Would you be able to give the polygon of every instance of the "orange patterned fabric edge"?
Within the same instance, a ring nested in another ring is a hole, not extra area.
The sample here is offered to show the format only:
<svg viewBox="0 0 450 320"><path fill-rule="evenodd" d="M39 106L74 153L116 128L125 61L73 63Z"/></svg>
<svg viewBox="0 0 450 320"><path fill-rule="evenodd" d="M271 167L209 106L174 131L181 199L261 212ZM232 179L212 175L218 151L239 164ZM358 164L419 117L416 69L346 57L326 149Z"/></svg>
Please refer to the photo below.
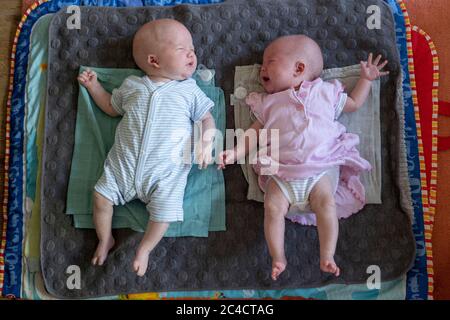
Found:
<svg viewBox="0 0 450 320"><path fill-rule="evenodd" d="M426 39L430 48L433 61L433 75L432 98L432 157L431 168L430 172L431 176L429 187L429 208L428 212L424 212L425 234L425 240L427 252L427 261L431 263L428 264L429 271L427 272L433 276L433 266L432 243L432 236L434 223L434 219L436 207L437 191L437 180L438 158L438 124L439 102L438 94L439 82L439 60L435 45L429 35L417 26L413 26L412 30L419 33L421 35ZM433 286L433 277L431 277L431 285Z"/></svg>
<svg viewBox="0 0 450 320"><path fill-rule="evenodd" d="M433 222L432 217L434 217L436 198L436 189L431 190L427 184L425 160L421 126L416 83L415 78L412 42L412 28L408 12L405 4L403 0L397 0L401 8L405 20L408 57L408 66L410 77L416 123L419 149L420 170L422 194L422 198L424 217L425 241L427 261L428 287L428 300L433 300L434 280L432 246L431 238ZM436 150L436 155L432 157L435 170L437 169L437 147ZM433 194L433 205L431 202L430 194ZM437 125L433 126L433 131L437 129ZM432 177L436 181L436 176ZM435 142L433 136L433 144Z"/></svg>

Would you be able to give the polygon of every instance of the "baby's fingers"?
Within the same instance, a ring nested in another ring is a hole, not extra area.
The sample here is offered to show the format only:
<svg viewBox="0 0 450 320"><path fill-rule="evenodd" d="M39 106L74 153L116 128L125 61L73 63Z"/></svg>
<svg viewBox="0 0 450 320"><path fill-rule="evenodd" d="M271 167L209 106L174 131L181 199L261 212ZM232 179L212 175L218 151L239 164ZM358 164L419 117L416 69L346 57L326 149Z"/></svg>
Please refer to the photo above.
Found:
<svg viewBox="0 0 450 320"><path fill-rule="evenodd" d="M380 70L384 68L388 63L388 60L385 60L382 64L378 65L378 70Z"/></svg>
<svg viewBox="0 0 450 320"><path fill-rule="evenodd" d="M96 72L90 69L88 69L83 72L83 73L87 75L89 78L93 78L97 76Z"/></svg>
<svg viewBox="0 0 450 320"><path fill-rule="evenodd" d="M92 74L87 71L84 71L79 75L85 78L86 79L90 79L92 76Z"/></svg>
<svg viewBox="0 0 450 320"><path fill-rule="evenodd" d="M380 72L380 76L384 76L389 75L389 71L385 71L387 72Z"/></svg>
<svg viewBox="0 0 450 320"><path fill-rule="evenodd" d="M227 153L223 151L219 154L217 161L218 165L218 169L224 169L226 167L227 161Z"/></svg>
<svg viewBox="0 0 450 320"><path fill-rule="evenodd" d="M216 157L217 169L223 169L225 166L223 159L223 155L221 152L217 158Z"/></svg>
<svg viewBox="0 0 450 320"><path fill-rule="evenodd" d="M371 53L369 53L368 60L367 59L367 64L370 65L372 64L373 56L373 54Z"/></svg>
<svg viewBox="0 0 450 320"><path fill-rule="evenodd" d="M221 152L218 157L217 159L217 163L220 165L225 165L226 159L226 154L223 152Z"/></svg>
<svg viewBox="0 0 450 320"><path fill-rule="evenodd" d="M84 75L79 75L78 77L78 81L83 82L81 83L85 83L87 80L87 79Z"/></svg>
<svg viewBox="0 0 450 320"><path fill-rule="evenodd" d="M206 169L209 165L211 162L212 158L210 154L208 154L203 157L202 165L202 169Z"/></svg>
<svg viewBox="0 0 450 320"><path fill-rule="evenodd" d="M382 57L381 54L377 56L373 63L373 64L377 66L379 63Z"/></svg>

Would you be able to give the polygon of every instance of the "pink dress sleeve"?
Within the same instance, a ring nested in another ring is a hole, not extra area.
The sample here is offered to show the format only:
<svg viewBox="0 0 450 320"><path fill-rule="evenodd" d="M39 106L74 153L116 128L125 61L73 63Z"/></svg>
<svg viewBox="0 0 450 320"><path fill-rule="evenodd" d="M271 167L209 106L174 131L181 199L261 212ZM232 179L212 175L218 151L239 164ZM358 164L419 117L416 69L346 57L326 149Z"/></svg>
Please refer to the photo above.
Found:
<svg viewBox="0 0 450 320"><path fill-rule="evenodd" d="M254 92L253 92L248 95L246 99L246 103L250 108L253 114L260 123L264 125L266 121L265 118L264 113L263 94Z"/></svg>
<svg viewBox="0 0 450 320"><path fill-rule="evenodd" d="M340 81L335 79L328 82L330 86L331 87L326 89L329 90L329 98L335 110L335 119L337 120L341 114L344 108L347 99L347 95L344 91L345 89L343 85Z"/></svg>

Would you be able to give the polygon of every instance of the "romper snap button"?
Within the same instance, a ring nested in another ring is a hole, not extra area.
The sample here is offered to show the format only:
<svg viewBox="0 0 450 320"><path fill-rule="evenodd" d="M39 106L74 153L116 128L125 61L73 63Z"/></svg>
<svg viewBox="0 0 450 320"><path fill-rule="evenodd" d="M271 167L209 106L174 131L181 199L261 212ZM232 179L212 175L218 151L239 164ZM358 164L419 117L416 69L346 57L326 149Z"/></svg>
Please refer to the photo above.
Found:
<svg viewBox="0 0 450 320"><path fill-rule="evenodd" d="M270 164L270 160L265 157L261 157L263 158L260 158L260 161L261 165L266 166Z"/></svg>

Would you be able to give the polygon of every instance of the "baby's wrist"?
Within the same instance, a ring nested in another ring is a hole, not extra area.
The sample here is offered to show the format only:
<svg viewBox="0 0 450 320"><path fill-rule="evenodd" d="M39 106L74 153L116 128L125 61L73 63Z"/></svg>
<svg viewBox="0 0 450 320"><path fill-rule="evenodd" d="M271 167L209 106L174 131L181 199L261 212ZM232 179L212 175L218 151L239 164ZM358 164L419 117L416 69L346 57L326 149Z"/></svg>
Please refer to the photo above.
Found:
<svg viewBox="0 0 450 320"><path fill-rule="evenodd" d="M97 91L97 90L102 88L100 82L99 84L98 80L93 80L92 82L86 85L87 89L91 91Z"/></svg>
<svg viewBox="0 0 450 320"><path fill-rule="evenodd" d="M204 146L207 145L212 145L214 141L214 137L203 137L202 139L202 143Z"/></svg>
<svg viewBox="0 0 450 320"><path fill-rule="evenodd" d="M370 84L372 83L373 79L371 79L363 75L360 76L360 81L369 83Z"/></svg>
<svg viewBox="0 0 450 320"><path fill-rule="evenodd" d="M235 161L238 161L244 158L245 158L246 154L246 150L243 148L234 148Z"/></svg>

